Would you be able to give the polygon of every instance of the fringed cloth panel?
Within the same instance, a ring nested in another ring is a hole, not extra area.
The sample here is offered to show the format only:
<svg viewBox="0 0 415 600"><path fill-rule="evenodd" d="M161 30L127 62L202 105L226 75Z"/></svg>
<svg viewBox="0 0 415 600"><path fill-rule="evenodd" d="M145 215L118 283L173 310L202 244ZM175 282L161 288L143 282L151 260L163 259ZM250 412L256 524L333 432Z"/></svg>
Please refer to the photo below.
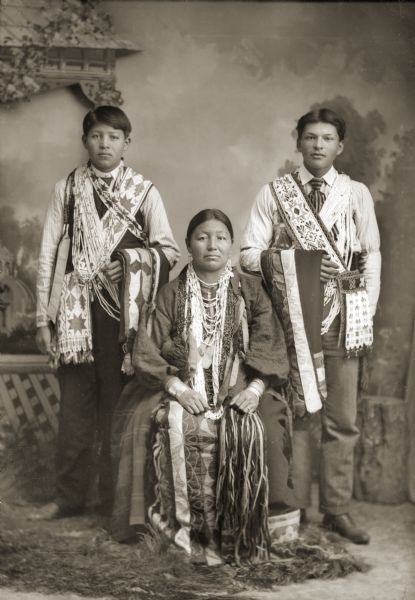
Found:
<svg viewBox="0 0 415 600"><path fill-rule="evenodd" d="M263 427L258 414L244 415L232 409L226 409L221 421L213 421L202 415L192 415L183 409L177 401L171 401L156 412L158 431L153 449L156 478L156 501L150 509L150 519L153 525L187 553L193 562L212 565L229 562L253 561L267 557L269 544L267 524L268 490Z"/></svg>
<svg viewBox="0 0 415 600"><path fill-rule="evenodd" d="M153 449L153 453L156 478L156 501L150 509L150 519L154 527L166 534L168 538L184 550L194 562L206 563L210 565L221 563L219 541L219 533L216 528L216 485L218 466L218 436L219 422L207 419L202 415L191 415L177 402L172 400L158 410L155 417L158 428Z"/></svg>

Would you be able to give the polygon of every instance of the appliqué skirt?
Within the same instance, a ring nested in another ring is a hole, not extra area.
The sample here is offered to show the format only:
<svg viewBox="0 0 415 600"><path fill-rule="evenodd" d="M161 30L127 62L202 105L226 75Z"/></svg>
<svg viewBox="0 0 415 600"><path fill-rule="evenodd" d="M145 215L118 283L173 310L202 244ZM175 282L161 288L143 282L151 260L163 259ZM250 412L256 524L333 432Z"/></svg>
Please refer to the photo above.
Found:
<svg viewBox="0 0 415 600"><path fill-rule="evenodd" d="M164 533L179 546L184 549L194 562L205 562L218 565L221 561L219 549L219 534L216 528L216 485L218 469L218 443L219 421L208 420L204 415L193 415L184 410L178 402L172 401L159 408L155 416L157 431L153 447L153 457L156 476L156 500L150 509L150 520L155 527Z"/></svg>

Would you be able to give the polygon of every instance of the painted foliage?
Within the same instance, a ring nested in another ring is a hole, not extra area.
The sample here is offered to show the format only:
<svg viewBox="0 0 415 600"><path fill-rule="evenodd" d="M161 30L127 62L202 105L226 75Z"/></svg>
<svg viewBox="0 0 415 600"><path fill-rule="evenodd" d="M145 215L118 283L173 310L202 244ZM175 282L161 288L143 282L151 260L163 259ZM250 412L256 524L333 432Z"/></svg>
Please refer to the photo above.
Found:
<svg viewBox="0 0 415 600"><path fill-rule="evenodd" d="M378 332L373 368L376 388L386 389L392 379L382 382L383 360L396 371L396 394L402 394L413 311L413 271L399 267L414 256L411 227L414 170L409 157L413 151L415 120L413 111L414 73L412 29L415 7L409 3L289 3L119 2L107 0L100 5L111 18L115 32L143 50L117 60L117 82L125 100L123 105L133 124L133 139L125 158L131 166L155 182L164 199L172 226L183 252L182 266L186 257L183 240L187 223L194 212L209 205L226 209L237 233L234 255L236 260L240 233L248 217L250 207L260 186L299 161L292 134L297 118L314 106L328 104L342 112L348 123L346 149L336 166L369 185L375 200L381 232L384 265L381 298L376 324ZM36 218L42 221L54 182L66 176L85 156L80 143L81 123L87 107L69 88L53 90L33 97L29 103L17 103L7 110L0 109L2 141L0 153L0 198L3 209L14 210L13 224L0 224L0 239L8 246L5 237L13 226L16 231ZM30 256L35 261L40 229L37 225L31 237ZM22 271L31 263L22 261Z"/></svg>

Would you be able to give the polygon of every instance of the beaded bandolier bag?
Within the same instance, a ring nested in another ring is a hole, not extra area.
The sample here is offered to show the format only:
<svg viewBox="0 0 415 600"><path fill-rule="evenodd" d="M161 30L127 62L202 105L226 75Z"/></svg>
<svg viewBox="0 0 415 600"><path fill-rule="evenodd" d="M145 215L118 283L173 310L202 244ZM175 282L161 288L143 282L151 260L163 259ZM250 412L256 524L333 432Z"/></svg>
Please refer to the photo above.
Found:
<svg viewBox="0 0 415 600"><path fill-rule="evenodd" d="M316 213L302 189L296 173L276 179L269 185L277 206L278 212L285 224L296 247L308 251L319 250L324 251L339 269L339 275L324 285L323 316L321 334L325 334L339 312L341 319L340 337L344 334L345 349L348 356L358 356L366 353L373 345L373 326L364 276L360 271L350 271L353 259L352 242L352 226L353 222L352 205L352 190L350 178L344 174L338 174L333 186L319 214ZM336 225L336 240L331 232Z"/></svg>
<svg viewBox="0 0 415 600"><path fill-rule="evenodd" d="M275 237L270 248L261 253L261 268L271 299L284 327L290 363L291 398L295 414L299 416L319 411L327 395L325 376L322 336L328 331L335 318L340 314L339 347L342 342L347 356L358 356L367 352L373 343L373 328L364 276L360 271L352 271L354 232L351 179L346 175L339 174L318 215L303 189L297 172L277 179L269 184L275 203ZM320 282L320 266L323 252L338 266L339 275L322 286Z"/></svg>
<svg viewBox="0 0 415 600"><path fill-rule="evenodd" d="M52 322L56 321L56 345L61 364L93 362L93 348L91 318L91 300L98 301L107 314L116 320L120 320L120 301L118 285L111 282L103 270L111 260L111 256L128 229L143 245L147 237L134 217L147 196L153 184L129 168L120 168L115 182L112 188L99 177L88 164L78 168L68 177L65 191L64 230L58 253L48 312ZM62 267L65 251L68 247L69 210L72 200L73 206L72 262L74 270L62 276ZM94 189L107 209L101 220L94 205Z"/></svg>

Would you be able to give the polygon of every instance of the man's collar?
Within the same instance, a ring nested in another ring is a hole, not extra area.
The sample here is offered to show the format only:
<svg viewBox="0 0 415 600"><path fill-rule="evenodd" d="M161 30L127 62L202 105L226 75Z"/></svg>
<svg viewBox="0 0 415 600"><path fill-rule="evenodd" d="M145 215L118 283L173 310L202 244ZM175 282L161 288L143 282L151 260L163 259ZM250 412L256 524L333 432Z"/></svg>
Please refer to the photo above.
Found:
<svg viewBox="0 0 415 600"><path fill-rule="evenodd" d="M94 172L98 177L103 178L107 178L111 177L114 179L116 179L120 169L123 165L123 164L122 160L112 171L108 172L103 172L98 169L91 163L91 167Z"/></svg>
<svg viewBox="0 0 415 600"><path fill-rule="evenodd" d="M311 181L315 176L308 171L308 170L303 163L300 167L298 172L302 185L305 185ZM332 166L327 173L326 173L321 177L330 187L333 186L335 180L337 176L337 170Z"/></svg>

